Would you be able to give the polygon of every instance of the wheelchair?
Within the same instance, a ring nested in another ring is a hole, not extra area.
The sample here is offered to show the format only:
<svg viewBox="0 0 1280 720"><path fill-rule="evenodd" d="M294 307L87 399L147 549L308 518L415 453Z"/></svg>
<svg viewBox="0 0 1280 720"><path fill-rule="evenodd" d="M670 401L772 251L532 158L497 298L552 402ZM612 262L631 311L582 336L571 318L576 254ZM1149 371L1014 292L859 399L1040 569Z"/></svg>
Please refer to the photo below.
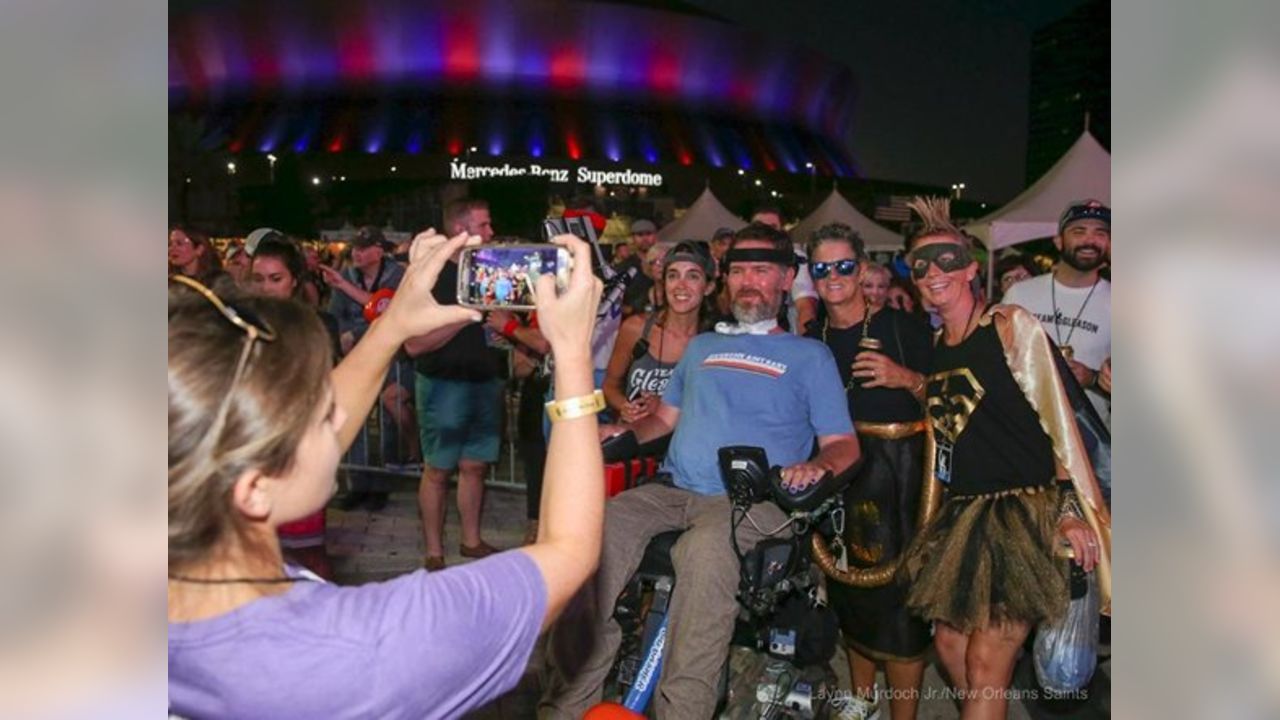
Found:
<svg viewBox="0 0 1280 720"><path fill-rule="evenodd" d="M718 449L720 471L731 502L735 530L753 504L774 501L788 516L789 537L766 538L745 554L732 539L739 562L738 615L729 659L721 673L718 718L827 718L829 700L835 696L836 682L830 667L838 636L837 621L821 594L821 572L811 560L809 549L814 532L832 536L843 519L843 491L852 477L852 469L793 493L781 485L780 467L771 467L762 447L731 446ZM677 580L670 554L682 531L671 531L654 536L646 547L642 561L616 601L613 614L623 632L623 641L606 685L606 697L620 698L620 703L606 703L610 712L592 712L588 717L642 717L659 680L666 639L667 610ZM640 453L633 434L628 433L608 439L603 446L606 462L628 461Z"/></svg>

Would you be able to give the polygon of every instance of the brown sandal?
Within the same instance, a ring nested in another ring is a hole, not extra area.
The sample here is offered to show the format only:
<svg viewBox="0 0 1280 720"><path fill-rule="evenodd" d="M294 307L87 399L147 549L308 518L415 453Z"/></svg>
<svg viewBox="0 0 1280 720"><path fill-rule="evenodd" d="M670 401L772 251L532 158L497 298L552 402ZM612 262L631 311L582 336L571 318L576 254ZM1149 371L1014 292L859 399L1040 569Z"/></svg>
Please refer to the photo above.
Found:
<svg viewBox="0 0 1280 720"><path fill-rule="evenodd" d="M443 570L446 566L446 562L444 556L435 556L427 555L423 563L423 567L427 570L433 572Z"/></svg>
<svg viewBox="0 0 1280 720"><path fill-rule="evenodd" d="M489 545L482 540L477 546L468 546L461 543L459 547L459 554L464 557L476 559L483 558L501 551L496 548Z"/></svg>

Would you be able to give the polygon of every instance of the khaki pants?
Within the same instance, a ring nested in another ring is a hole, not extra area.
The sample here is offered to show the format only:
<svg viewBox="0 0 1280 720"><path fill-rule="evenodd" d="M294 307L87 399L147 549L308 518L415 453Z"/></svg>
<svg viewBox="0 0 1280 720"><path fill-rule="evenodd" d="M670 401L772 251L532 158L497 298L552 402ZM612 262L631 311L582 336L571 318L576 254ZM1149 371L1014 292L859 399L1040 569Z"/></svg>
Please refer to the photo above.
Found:
<svg viewBox="0 0 1280 720"><path fill-rule="evenodd" d="M685 530L671 552L676 578L669 614L668 639L661 679L654 698L655 715L662 720L686 718L704 720L712 716L717 700L718 682L727 654L738 610L739 563L730 541L731 512L728 496L705 496L660 484L648 484L623 493L607 502L601 563L595 578L586 584L551 630L539 717L578 719L602 698L602 688L621 642L621 630L612 616L616 599L641 562L646 545L653 536L670 530ZM772 503L756 505L737 529L738 546L744 553L771 532L783 524L786 516Z"/></svg>

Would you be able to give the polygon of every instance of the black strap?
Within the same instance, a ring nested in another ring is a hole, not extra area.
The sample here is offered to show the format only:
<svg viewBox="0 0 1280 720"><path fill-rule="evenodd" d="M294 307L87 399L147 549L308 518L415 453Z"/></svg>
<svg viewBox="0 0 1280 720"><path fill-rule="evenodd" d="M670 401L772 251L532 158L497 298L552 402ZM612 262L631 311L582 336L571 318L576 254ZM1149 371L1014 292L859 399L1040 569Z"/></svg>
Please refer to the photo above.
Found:
<svg viewBox="0 0 1280 720"><path fill-rule="evenodd" d="M645 323L639 338L633 347L631 355L631 361L634 362L640 359L648 352L650 345L648 338L657 318L657 311L647 314Z"/></svg>
<svg viewBox="0 0 1280 720"><path fill-rule="evenodd" d="M905 353L900 334L899 325L899 311L895 310L890 313L893 325L893 329L895 340L899 353L899 358L898 362L904 367L910 369Z"/></svg>

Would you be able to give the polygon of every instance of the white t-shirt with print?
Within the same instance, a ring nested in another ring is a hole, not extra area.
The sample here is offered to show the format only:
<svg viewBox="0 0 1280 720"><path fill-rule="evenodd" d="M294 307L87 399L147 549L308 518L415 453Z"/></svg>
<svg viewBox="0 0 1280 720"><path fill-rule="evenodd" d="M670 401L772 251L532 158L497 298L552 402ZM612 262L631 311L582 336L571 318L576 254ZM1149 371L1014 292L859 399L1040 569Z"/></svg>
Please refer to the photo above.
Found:
<svg viewBox="0 0 1280 720"><path fill-rule="evenodd" d="M1073 359L1096 371L1111 354L1111 284L1105 279L1099 279L1095 287L1070 287L1056 282L1052 272L1022 281L1012 286L1004 296L1003 303L1020 305L1039 319L1049 337L1061 347L1069 345L1072 349ZM1106 423L1110 424L1107 399L1099 393L1089 389L1091 399Z"/></svg>

